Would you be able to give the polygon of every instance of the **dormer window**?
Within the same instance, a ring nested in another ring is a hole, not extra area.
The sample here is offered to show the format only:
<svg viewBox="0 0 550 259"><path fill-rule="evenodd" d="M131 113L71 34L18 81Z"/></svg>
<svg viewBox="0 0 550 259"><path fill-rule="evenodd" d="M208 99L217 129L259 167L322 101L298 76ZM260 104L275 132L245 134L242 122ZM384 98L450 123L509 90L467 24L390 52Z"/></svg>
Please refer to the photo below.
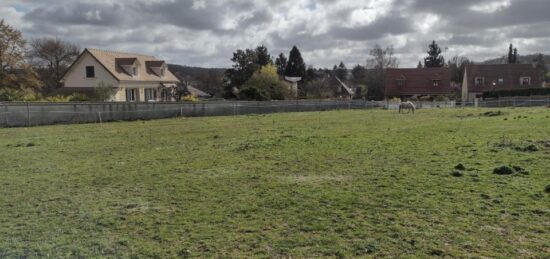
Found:
<svg viewBox="0 0 550 259"><path fill-rule="evenodd" d="M159 77L164 77L166 66L165 62L161 60L153 60L151 61L147 61L145 62L147 69Z"/></svg>
<svg viewBox="0 0 550 259"><path fill-rule="evenodd" d="M439 87L440 85L441 80L432 80L432 83L433 87Z"/></svg>
<svg viewBox="0 0 550 259"><path fill-rule="evenodd" d="M121 68L122 68L125 73L133 77L138 75L139 61L135 58L116 58L115 63Z"/></svg>
<svg viewBox="0 0 550 259"><path fill-rule="evenodd" d="M530 86L531 84L531 78L529 77L521 77L520 80L521 85L524 86Z"/></svg>

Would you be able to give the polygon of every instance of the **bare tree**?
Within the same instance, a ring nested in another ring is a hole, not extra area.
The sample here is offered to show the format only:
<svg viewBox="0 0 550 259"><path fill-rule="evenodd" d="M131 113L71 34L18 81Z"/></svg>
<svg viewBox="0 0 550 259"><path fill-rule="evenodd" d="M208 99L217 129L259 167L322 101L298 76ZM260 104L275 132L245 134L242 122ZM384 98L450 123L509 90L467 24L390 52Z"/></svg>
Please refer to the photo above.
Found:
<svg viewBox="0 0 550 259"><path fill-rule="evenodd" d="M62 86L60 81L68 68L77 58L80 52L80 48L75 44L56 38L38 38L40 39L35 39L30 43L31 47L30 56L34 65L41 76L44 83L47 87L47 90L50 91Z"/></svg>
<svg viewBox="0 0 550 259"><path fill-rule="evenodd" d="M391 68L398 68L398 60L394 55L394 51L393 46L383 48L377 44L375 46L369 53L371 57L367 59L367 69L368 75L367 77L368 93L367 97L370 99L380 100L384 98L385 79L385 73L386 69Z"/></svg>
<svg viewBox="0 0 550 259"><path fill-rule="evenodd" d="M467 57L463 56L453 56L450 61L449 59L448 65L450 69L451 73L451 81L458 83L461 83L463 80L464 72L467 65L471 63L471 62Z"/></svg>

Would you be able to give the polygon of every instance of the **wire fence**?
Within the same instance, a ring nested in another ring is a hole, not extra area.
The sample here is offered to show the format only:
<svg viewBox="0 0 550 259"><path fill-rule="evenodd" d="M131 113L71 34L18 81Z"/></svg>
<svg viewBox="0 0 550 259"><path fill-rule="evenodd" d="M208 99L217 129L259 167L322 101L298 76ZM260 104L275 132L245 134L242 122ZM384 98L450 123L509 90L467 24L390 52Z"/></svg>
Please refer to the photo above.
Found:
<svg viewBox="0 0 550 259"><path fill-rule="evenodd" d="M221 101L190 103L66 103L28 103L16 102L0 103L0 127L22 127L58 124L96 123L115 121L147 120L180 117L228 116L237 115L260 114L298 112L362 109L398 109L399 104L385 101L345 100L294 100L292 101L246 102L238 101ZM427 101L415 102L418 109L479 107L517 107L550 106L550 98L514 98L458 103L454 101L438 102Z"/></svg>

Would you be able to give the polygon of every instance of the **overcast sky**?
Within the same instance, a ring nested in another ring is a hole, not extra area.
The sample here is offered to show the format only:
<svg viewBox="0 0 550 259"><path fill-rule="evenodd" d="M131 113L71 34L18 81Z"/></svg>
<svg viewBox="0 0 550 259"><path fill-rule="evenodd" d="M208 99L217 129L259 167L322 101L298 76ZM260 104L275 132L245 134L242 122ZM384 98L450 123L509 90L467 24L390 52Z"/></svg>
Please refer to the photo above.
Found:
<svg viewBox="0 0 550 259"><path fill-rule="evenodd" d="M276 0L271 1L249 0L101 0L87 1L65 0L0 0L0 17L23 32L25 38L30 39L38 37L57 37L77 43L81 46L113 50L151 54L177 64L208 67L229 67L233 50L240 48L251 48L261 44L266 45L273 56L283 51L287 55L293 45L298 45L307 64L317 67L331 67L342 60L349 68L356 64L364 64L369 50L377 43L383 46L393 44L401 67L413 67L422 59L431 40L436 40L445 51L445 56L464 55L478 61L506 54L509 42L517 45L520 54L537 53L550 53L550 0L315 0Z"/></svg>

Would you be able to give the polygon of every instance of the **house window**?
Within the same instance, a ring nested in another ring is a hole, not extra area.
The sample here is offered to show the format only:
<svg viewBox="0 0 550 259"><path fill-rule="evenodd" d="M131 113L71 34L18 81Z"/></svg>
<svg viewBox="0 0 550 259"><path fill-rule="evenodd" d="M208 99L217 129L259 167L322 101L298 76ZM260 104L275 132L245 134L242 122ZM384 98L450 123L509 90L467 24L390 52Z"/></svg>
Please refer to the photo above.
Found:
<svg viewBox="0 0 550 259"><path fill-rule="evenodd" d="M95 67L93 66L86 66L86 78L95 78Z"/></svg>
<svg viewBox="0 0 550 259"><path fill-rule="evenodd" d="M476 86L483 86L484 84L484 78L482 77L476 77L474 80L475 87Z"/></svg>
<svg viewBox="0 0 550 259"><path fill-rule="evenodd" d="M126 89L126 101L130 102L134 102L137 101L138 93L138 89Z"/></svg>
<svg viewBox="0 0 550 259"><path fill-rule="evenodd" d="M145 99L145 101L156 101L157 97L157 92L156 90L151 88L146 88L148 89L144 89Z"/></svg>
<svg viewBox="0 0 550 259"><path fill-rule="evenodd" d="M520 80L521 85L524 86L530 86L531 84L531 78L529 77L521 77Z"/></svg>
<svg viewBox="0 0 550 259"><path fill-rule="evenodd" d="M502 78L498 78L498 85L504 85L504 79Z"/></svg>
<svg viewBox="0 0 550 259"><path fill-rule="evenodd" d="M133 76L137 76L138 70L137 72L137 67L135 66L131 69L133 69L132 72L133 72Z"/></svg>
<svg viewBox="0 0 550 259"><path fill-rule="evenodd" d="M440 80L432 80L432 85L435 87L439 87L440 85Z"/></svg>
<svg viewBox="0 0 550 259"><path fill-rule="evenodd" d="M396 80L396 83L398 87L404 87L406 83L406 81L404 80Z"/></svg>

